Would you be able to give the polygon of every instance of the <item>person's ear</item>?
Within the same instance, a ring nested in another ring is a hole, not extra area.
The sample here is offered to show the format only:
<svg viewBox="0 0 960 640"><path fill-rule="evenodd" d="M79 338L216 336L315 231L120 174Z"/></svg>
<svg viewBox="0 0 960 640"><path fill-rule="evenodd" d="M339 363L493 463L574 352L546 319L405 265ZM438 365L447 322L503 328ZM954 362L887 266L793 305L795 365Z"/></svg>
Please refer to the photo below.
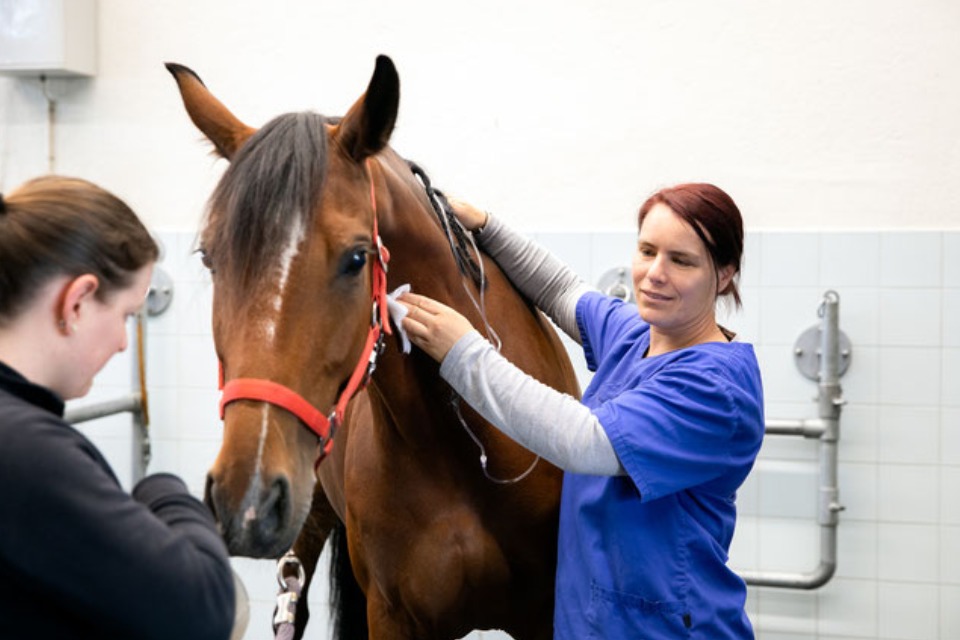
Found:
<svg viewBox="0 0 960 640"><path fill-rule="evenodd" d="M722 295L727 292L731 282L735 275L736 271L734 265L727 265L718 269L718 275L717 294Z"/></svg>
<svg viewBox="0 0 960 640"><path fill-rule="evenodd" d="M91 303L99 286L99 279L94 274L84 274L67 282L64 287L59 310L58 327L69 334L77 331L79 321L85 306Z"/></svg>

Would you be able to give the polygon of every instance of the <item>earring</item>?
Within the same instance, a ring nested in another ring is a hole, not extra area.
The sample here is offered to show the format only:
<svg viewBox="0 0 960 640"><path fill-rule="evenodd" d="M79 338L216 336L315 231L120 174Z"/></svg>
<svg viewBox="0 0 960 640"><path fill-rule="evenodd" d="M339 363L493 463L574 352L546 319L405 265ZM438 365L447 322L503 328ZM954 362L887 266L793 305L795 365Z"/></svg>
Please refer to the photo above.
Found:
<svg viewBox="0 0 960 640"><path fill-rule="evenodd" d="M75 323L70 323L68 332L68 326L66 320L61 318L58 322L58 328L62 331L68 333L76 333L78 330L78 325Z"/></svg>

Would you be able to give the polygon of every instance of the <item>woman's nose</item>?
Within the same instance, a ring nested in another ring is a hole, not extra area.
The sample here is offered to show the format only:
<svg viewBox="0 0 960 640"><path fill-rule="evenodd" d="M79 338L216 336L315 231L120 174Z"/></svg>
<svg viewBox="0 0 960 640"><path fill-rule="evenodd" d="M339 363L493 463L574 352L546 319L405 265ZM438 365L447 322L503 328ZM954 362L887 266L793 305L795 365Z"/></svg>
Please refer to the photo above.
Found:
<svg viewBox="0 0 960 640"><path fill-rule="evenodd" d="M647 271L647 275L648 279L658 282L663 282L666 278L666 267L663 256L658 255L649 263L649 267Z"/></svg>

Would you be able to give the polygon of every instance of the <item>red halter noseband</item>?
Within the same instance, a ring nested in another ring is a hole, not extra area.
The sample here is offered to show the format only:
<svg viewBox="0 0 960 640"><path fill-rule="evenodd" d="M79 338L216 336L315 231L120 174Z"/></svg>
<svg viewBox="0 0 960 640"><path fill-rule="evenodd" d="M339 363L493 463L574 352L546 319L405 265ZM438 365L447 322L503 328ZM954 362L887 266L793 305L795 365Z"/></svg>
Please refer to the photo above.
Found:
<svg viewBox="0 0 960 640"><path fill-rule="evenodd" d="M332 450L334 434L341 423L347 405L356 393L366 386L376 366L376 360L383 347L383 334L391 334L387 301L386 275L389 252L383 244L378 232L378 219L372 169L368 158L366 167L370 183L370 195L373 212L373 235L377 255L372 268L372 303L371 326L358 362L346 386L341 393L331 413L326 416L298 393L281 384L266 379L242 378L233 379L224 384L222 364L220 370L220 386L222 393L220 404L220 416L222 421L227 404L237 400L250 400L266 402L282 408L296 416L312 431L318 436L320 450L315 466Z"/></svg>

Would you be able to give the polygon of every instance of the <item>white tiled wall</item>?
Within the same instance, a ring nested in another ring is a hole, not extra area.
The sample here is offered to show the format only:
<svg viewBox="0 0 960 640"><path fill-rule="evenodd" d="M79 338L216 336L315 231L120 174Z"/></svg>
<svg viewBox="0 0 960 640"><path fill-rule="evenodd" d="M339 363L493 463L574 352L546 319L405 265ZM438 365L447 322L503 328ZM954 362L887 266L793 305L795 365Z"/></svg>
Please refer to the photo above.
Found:
<svg viewBox="0 0 960 640"><path fill-rule="evenodd" d="M816 418L816 385L796 371L792 346L801 332L818 322L817 309L824 292L831 288L840 294L840 324L853 346L852 362L841 382L846 400L841 419L839 485L845 511L840 515L838 565L834 579L814 592L751 587L747 607L761 640L836 640L841 638L960 639L960 382L960 231L882 232L756 232L748 234L742 280L743 311L726 315L722 322L756 346L764 377L767 415L771 418ZM192 250L193 232L159 232L167 250L163 267L176 280L173 303L165 315L150 320L147 344L153 458L149 470L178 472L200 496L206 471L218 451L217 367L210 337L210 285ZM754 571L809 571L818 564L819 529L816 524L817 442L771 435L739 497L740 519L730 556L733 568ZM634 236L633 232L578 234L538 233L536 237L594 284L609 268L629 266ZM254 603L249 638L265 637L275 593L272 562L238 559L234 561ZM115 416L83 425L125 479L132 463L128 416ZM127 393L131 387L131 357L124 353L104 370L87 402ZM309 637L323 638L327 632L320 613L324 596L317 581ZM589 376L578 354L574 360L583 381ZM503 634L489 632L475 637L504 638Z"/></svg>

